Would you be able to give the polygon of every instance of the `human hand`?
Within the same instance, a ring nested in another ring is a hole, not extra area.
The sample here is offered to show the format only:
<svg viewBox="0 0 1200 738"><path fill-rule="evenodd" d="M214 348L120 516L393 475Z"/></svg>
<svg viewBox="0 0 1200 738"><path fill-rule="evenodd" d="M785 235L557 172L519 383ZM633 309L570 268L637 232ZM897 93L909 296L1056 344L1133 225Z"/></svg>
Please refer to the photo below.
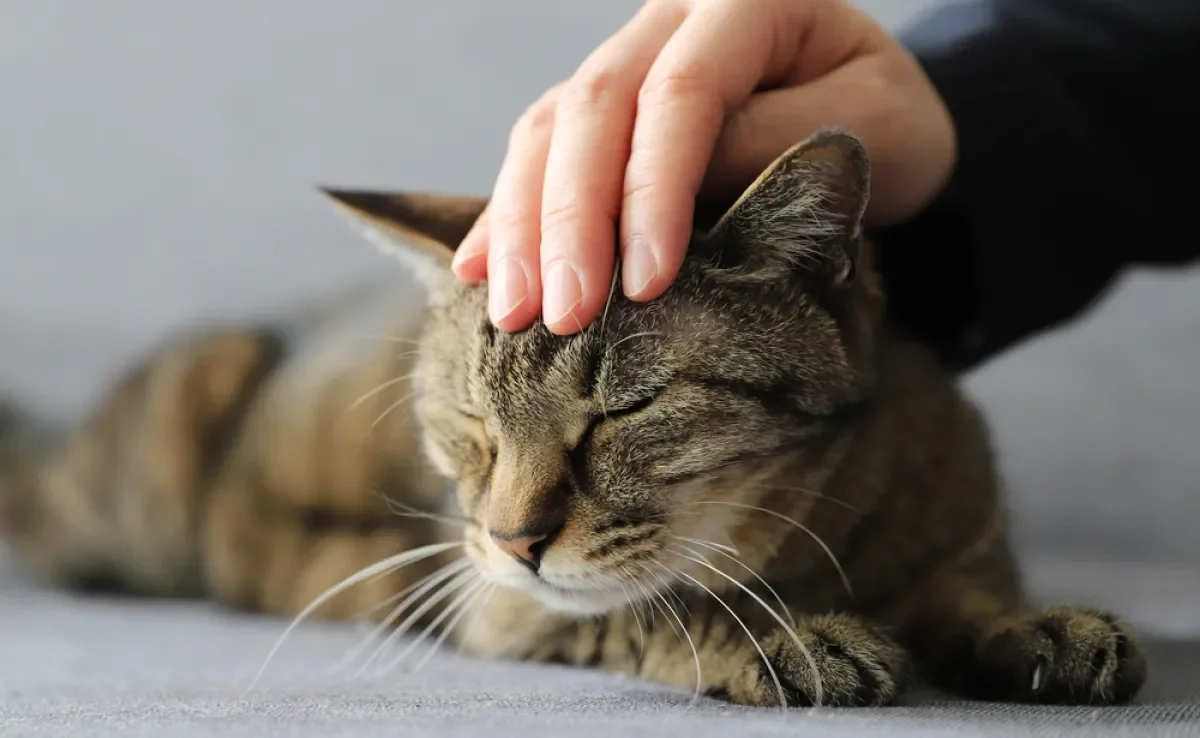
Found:
<svg viewBox="0 0 1200 738"><path fill-rule="evenodd" d="M541 314L549 330L560 335L582 330L596 318L607 299L614 274L614 235L619 233L623 290L631 300L646 301L663 294L678 273L690 238L695 197L735 198L777 155L821 127L840 125L860 137L872 159L873 180L867 223L882 226L906 219L933 200L948 180L956 159L955 130L945 106L913 57L870 16L844 0L651 0L621 29L594 51L570 79L546 92L515 124L490 203L457 251L453 269L464 282L489 281L489 315L496 327L513 332L528 327Z"/></svg>

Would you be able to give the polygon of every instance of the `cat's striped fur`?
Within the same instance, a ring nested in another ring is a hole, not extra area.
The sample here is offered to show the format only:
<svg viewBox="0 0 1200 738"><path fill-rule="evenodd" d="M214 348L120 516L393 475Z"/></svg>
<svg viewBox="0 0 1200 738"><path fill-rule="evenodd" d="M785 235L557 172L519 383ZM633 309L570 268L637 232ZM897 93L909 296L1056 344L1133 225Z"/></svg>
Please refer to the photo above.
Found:
<svg viewBox="0 0 1200 738"><path fill-rule="evenodd" d="M426 311L402 288L365 292L299 329L239 326L176 339L132 368L89 419L59 439L9 417L0 494L0 532L30 566L65 586L102 586L150 596L198 596L253 610L292 616L341 579L390 556L438 541L464 544L352 587L321 606L319 616L345 618L373 609L424 577L425 623L453 604L470 617L442 619L456 645L481 656L553 661L616 670L745 704L887 704L917 672L960 694L1022 701L1101 703L1129 700L1145 680L1145 662L1130 630L1107 612L1068 607L1043 610L1026 603L1008 547L1003 502L983 421L928 352L890 332L860 223L869 184L867 156L853 136L827 131L786 152L721 218L702 217L686 263L672 290L651 304L631 304L615 290L602 318L577 337L554 337L540 325L513 335L495 330L486 320L485 285L465 286L450 277L446 262L484 202L433 196L331 193L386 248L411 257L428 291Z"/></svg>

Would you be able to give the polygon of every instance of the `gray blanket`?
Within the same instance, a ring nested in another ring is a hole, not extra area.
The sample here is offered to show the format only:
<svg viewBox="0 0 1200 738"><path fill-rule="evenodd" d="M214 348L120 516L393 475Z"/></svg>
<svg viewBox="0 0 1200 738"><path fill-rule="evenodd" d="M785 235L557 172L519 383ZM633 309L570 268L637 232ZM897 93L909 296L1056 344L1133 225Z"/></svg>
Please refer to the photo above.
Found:
<svg viewBox="0 0 1200 738"><path fill-rule="evenodd" d="M1200 640L1182 634L1200 632L1200 573L1188 568L1111 566L1091 561L1030 561L1035 587L1041 593L1111 606L1132 602L1145 631L1158 633L1149 642L1152 675L1138 705L1103 709L1030 707L961 702L920 687L899 708L843 710L752 710L733 707L635 680L572 668L480 661L446 651L415 671L358 676L338 664L366 635L356 627L314 623L288 638L256 683L252 682L287 624L281 620L233 614L210 606L78 598L24 587L11 578L0 581L0 735L84 738L104 736L262 736L464 738L541 735L626 736L734 735L739 736L1010 736L1196 736L1200 729ZM1114 574L1125 584L1113 587Z"/></svg>

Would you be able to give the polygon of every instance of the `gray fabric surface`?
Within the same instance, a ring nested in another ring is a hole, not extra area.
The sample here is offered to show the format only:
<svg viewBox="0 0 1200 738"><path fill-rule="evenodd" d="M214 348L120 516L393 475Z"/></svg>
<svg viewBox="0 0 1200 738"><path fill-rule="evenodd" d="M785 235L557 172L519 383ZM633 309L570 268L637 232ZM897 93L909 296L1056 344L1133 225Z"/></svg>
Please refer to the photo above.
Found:
<svg viewBox="0 0 1200 738"><path fill-rule="evenodd" d="M312 194L312 182L485 191L498 167L509 122L544 88L565 75L642 1L444 0L438 2L262 0L250 3L171 3L131 0L123 3L31 2L6 4L0 31L1 136L6 144L0 155L0 392L14 392L58 414L79 412L135 353L171 330L196 320L254 315L388 267ZM1200 397L1194 376L1200 349L1200 269L1178 274L1135 273L1086 321L1006 355L967 383L988 408L1011 485L1017 531L1037 592L1114 607L1153 635L1150 682L1138 707L1099 710L1016 708L946 702L926 695L919 705L881 711L751 712L705 703L689 708L688 696L598 673L438 657L416 676L346 683L328 670L359 636L349 629L319 627L296 634L250 699L240 695L285 624L192 604L83 600L21 584L0 564L0 736L198 735L405 736L648 735L1124 735L1200 735L1200 493ZM912 17L924 0L863 0L862 4L892 26Z"/></svg>
<svg viewBox="0 0 1200 738"><path fill-rule="evenodd" d="M364 635L353 627L314 623L287 640L252 691L246 691L284 627L281 620L234 614L209 606L80 598L19 587L17 581L0 582L0 735L72 736L257 736L266 735L440 738L444 736L508 736L545 735L628 736L709 735L906 736L1095 735L1132 736L1195 736L1200 729L1200 641L1181 634L1200 632L1200 574L1188 567L1139 566L1061 560L1029 562L1034 589L1045 596L1113 606L1133 599L1140 628L1158 633L1148 641L1152 674L1136 706L1095 709L1010 706L957 701L920 688L900 707L874 710L745 710L706 700L692 706L691 695L622 677L568 668L480 661L446 652L412 675L403 671L360 677L333 669ZM405 663L416 664L423 652L418 651Z"/></svg>

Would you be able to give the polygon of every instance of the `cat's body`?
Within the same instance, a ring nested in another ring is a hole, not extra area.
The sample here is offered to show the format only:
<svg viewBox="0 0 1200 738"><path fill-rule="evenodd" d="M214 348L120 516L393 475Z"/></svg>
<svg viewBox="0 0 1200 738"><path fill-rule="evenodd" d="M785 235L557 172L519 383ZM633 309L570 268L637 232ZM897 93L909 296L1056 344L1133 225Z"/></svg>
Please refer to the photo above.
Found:
<svg viewBox="0 0 1200 738"><path fill-rule="evenodd" d="M38 571L67 585L103 585L147 595L203 595L233 606L292 616L354 572L404 551L447 541L427 558L362 581L323 602L319 616L345 618L372 610L382 619L389 598L409 587L413 597L400 619L442 630L469 654L599 666L746 704L886 704L918 670L937 684L968 695L1026 701L1101 703L1129 700L1145 680L1145 662L1129 630L1108 613L1074 608L1039 610L1025 602L1007 543L1004 504L983 420L927 350L891 332L859 225L868 182L865 156L851 137L824 133L785 155L710 229L700 229L676 286L656 302L638 306L614 294L600 321L576 337L553 336L541 326L506 335L486 322L485 287L459 285L444 268L448 255L483 203L339 193L334 198L371 224L373 239L389 246L410 241L429 290L427 315L410 292L366 291L291 330L234 328L174 342L136 366L89 421L57 445L14 431L1 453L0 532Z"/></svg>

